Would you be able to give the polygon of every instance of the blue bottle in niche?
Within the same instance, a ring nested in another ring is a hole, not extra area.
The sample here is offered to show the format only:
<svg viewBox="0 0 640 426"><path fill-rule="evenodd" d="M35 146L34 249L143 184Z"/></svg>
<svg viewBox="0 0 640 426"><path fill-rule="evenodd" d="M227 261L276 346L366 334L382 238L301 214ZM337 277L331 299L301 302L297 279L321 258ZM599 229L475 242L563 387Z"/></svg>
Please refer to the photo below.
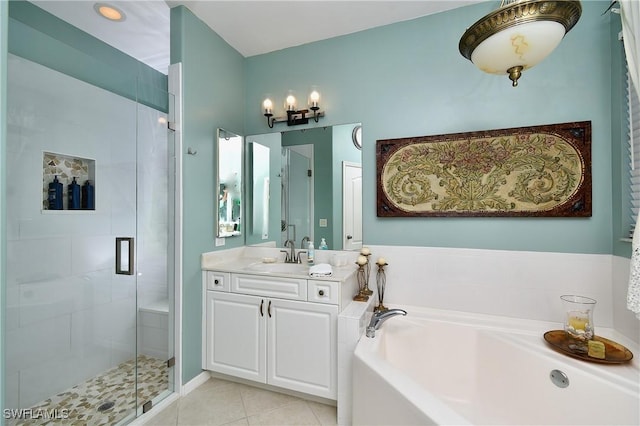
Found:
<svg viewBox="0 0 640 426"><path fill-rule="evenodd" d="M91 210L95 210L95 188L88 179L82 187L82 201L81 203L82 209Z"/></svg>
<svg viewBox="0 0 640 426"><path fill-rule="evenodd" d="M80 185L76 181L76 177L73 178L72 182L68 186L68 209L73 210L82 208L81 207Z"/></svg>
<svg viewBox="0 0 640 426"><path fill-rule="evenodd" d="M48 192L48 206L49 210L63 210L63 185L58 181L57 174L53 181L49 183Z"/></svg>

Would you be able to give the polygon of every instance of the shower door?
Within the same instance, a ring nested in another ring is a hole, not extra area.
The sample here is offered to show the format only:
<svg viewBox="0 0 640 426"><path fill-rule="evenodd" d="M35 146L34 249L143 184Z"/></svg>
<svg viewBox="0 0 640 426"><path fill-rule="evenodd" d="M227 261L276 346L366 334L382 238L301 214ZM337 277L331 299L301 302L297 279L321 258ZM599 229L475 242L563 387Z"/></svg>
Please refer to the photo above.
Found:
<svg viewBox="0 0 640 426"><path fill-rule="evenodd" d="M286 225L282 235L282 245L288 239L292 239L297 244L306 236L313 240L313 179L311 171L313 170L313 145L302 145L282 147L283 157L283 164L282 215L282 222ZM299 247L306 250L306 247Z"/></svg>
<svg viewBox="0 0 640 426"><path fill-rule="evenodd" d="M170 265L172 242L169 231L173 216L168 190L170 186L166 115L136 102L11 54L8 61L7 128L7 311L4 408L13 410L9 424L31 424L37 414L44 424L46 419L93 424L114 424L132 419L142 411L142 405L169 393L167 361L173 354L169 321L173 290ZM110 74L136 87L137 81L110 70Z"/></svg>

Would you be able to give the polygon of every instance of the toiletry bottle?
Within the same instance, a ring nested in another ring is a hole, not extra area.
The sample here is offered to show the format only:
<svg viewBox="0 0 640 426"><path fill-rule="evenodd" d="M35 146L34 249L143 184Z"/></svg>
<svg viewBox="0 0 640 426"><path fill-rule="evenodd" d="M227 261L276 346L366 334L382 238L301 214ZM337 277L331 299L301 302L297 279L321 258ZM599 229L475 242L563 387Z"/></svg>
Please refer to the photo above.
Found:
<svg viewBox="0 0 640 426"><path fill-rule="evenodd" d="M68 186L68 209L71 210L80 209L81 204L80 189L80 185L76 181L76 177L73 177L72 181Z"/></svg>
<svg viewBox="0 0 640 426"><path fill-rule="evenodd" d="M307 260L308 264L313 265L314 261L314 245L313 241L309 241L308 245L307 254Z"/></svg>
<svg viewBox="0 0 640 426"><path fill-rule="evenodd" d="M328 250L328 247L325 238L321 238L321 241L319 247L320 250Z"/></svg>
<svg viewBox="0 0 640 426"><path fill-rule="evenodd" d="M82 187L82 199L81 203L82 209L91 210L95 210L95 188L88 179Z"/></svg>
<svg viewBox="0 0 640 426"><path fill-rule="evenodd" d="M48 192L48 206L49 210L63 210L63 185L58 181L57 174L53 181L49 183Z"/></svg>

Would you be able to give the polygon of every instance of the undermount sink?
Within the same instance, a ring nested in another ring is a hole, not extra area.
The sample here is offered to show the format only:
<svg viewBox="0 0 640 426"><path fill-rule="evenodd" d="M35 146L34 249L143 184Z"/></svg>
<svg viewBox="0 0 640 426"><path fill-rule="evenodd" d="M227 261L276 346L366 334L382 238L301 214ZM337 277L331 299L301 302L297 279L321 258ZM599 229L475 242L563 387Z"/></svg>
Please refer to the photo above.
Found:
<svg viewBox="0 0 640 426"><path fill-rule="evenodd" d="M309 267L307 265L294 263L268 263L256 262L258 263L253 263L244 268L249 271L280 274L285 274L304 275L308 274Z"/></svg>

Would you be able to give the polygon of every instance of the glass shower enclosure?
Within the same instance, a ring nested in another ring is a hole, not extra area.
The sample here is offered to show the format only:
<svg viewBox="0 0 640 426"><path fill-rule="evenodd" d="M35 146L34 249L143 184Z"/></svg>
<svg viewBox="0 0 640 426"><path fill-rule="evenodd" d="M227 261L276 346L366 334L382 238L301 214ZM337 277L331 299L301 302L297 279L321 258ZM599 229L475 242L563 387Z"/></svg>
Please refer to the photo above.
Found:
<svg viewBox="0 0 640 426"><path fill-rule="evenodd" d="M126 423L172 392L173 384L174 232L173 136L167 127L167 113L12 54L8 59L7 128L7 243L5 351L5 410L13 410L7 424L47 424L52 421L98 425ZM129 79L138 91L151 90L115 69L105 71L116 78ZM154 97L170 99L167 93L154 89Z"/></svg>

